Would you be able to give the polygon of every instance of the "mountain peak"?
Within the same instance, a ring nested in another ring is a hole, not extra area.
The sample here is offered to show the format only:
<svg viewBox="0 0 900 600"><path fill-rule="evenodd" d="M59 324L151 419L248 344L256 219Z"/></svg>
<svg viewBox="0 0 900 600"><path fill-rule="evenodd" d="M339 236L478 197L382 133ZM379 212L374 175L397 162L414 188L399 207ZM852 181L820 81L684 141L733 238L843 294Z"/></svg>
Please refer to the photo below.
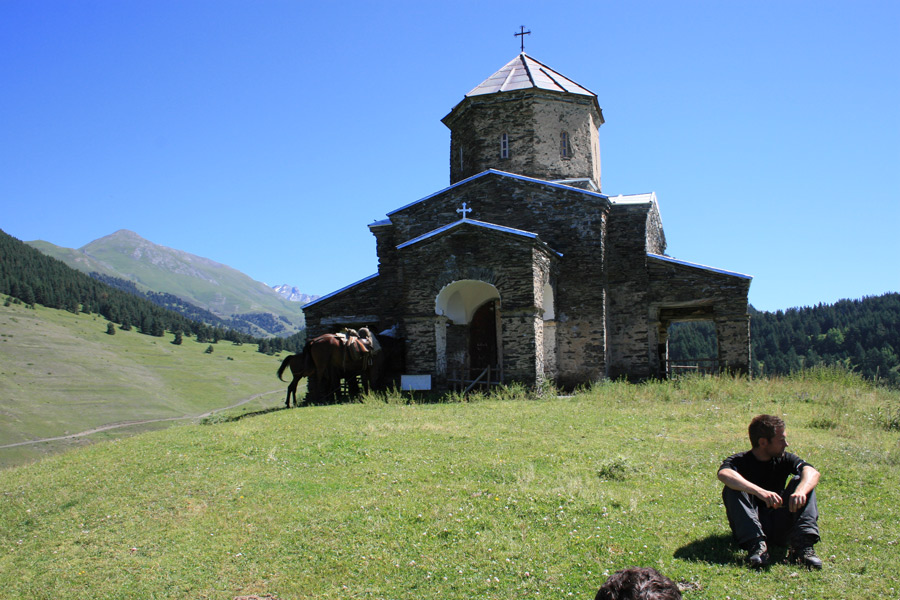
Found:
<svg viewBox="0 0 900 600"><path fill-rule="evenodd" d="M280 294L284 298L292 302L300 302L302 305L315 300L322 296L302 293L296 286L292 286L288 284L284 284L280 285L271 286L273 290Z"/></svg>
<svg viewBox="0 0 900 600"><path fill-rule="evenodd" d="M211 312L223 319L242 319L254 325L253 331L263 331L268 334L285 335L296 332L303 326L303 315L299 305L264 284L226 265L180 250L156 244L127 229L121 229L89 243L76 251L47 247L48 253L87 273L96 272L111 277L133 282L139 289L174 295L195 306ZM258 317L246 317L261 314L276 315L272 321L276 327L270 327Z"/></svg>
<svg viewBox="0 0 900 600"><path fill-rule="evenodd" d="M112 233L92 241L78 249L86 251L93 246L102 246L109 243L126 243L132 245L151 243L132 230L121 229Z"/></svg>
<svg viewBox="0 0 900 600"><path fill-rule="evenodd" d="M146 241L142 236L131 230L125 229L120 229L109 235L104 237L109 238L115 238L134 239Z"/></svg>

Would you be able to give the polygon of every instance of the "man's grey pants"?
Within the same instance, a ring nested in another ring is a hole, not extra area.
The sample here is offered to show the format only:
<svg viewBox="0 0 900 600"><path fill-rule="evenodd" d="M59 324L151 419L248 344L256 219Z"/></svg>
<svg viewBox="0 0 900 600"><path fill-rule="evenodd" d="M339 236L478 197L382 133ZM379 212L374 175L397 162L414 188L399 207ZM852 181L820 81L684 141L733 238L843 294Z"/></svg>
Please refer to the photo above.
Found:
<svg viewBox="0 0 900 600"><path fill-rule="evenodd" d="M800 540L805 536L810 536L806 543L816 543L819 539L817 502L814 490L809 493L806 505L797 512L790 512L788 508L788 499L799 483L800 478L795 476L781 495L784 501L781 508L771 509L760 499L750 494L725 487L722 494L728 520L734 537L740 546L746 549L758 539L763 538L776 545L784 545L789 543L793 546L801 546Z"/></svg>

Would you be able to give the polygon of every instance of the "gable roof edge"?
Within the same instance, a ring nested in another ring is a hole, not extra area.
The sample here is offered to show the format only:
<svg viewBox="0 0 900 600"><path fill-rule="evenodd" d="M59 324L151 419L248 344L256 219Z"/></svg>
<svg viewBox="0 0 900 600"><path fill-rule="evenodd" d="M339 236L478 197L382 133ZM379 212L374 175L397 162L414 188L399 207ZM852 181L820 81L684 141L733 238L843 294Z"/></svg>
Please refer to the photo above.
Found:
<svg viewBox="0 0 900 600"><path fill-rule="evenodd" d="M550 248L547 244L540 239L537 233L522 230L473 219L463 218L411 239L396 246L398 250L411 246L443 233L467 224L477 227L509 234L534 240L547 247L548 250L562 258L563 254Z"/></svg>
<svg viewBox="0 0 900 600"><path fill-rule="evenodd" d="M609 197L604 194L566 185L552 181L540 179L493 169L486 170L457 182L447 187L387 213L387 217L425 201L435 197L464 184L482 177L493 175L539 184L575 192L609 201Z"/></svg>
<svg viewBox="0 0 900 600"><path fill-rule="evenodd" d="M709 266L677 259L667 256L660 255L652 253L647 253L648 258L685 266L696 268L721 274L740 278L750 280L753 278L751 275L730 271Z"/></svg>
<svg viewBox="0 0 900 600"><path fill-rule="evenodd" d="M356 286L375 278L380 274L376 273L366 277L323 296L305 304L300 307L301 310L336 296Z"/></svg>

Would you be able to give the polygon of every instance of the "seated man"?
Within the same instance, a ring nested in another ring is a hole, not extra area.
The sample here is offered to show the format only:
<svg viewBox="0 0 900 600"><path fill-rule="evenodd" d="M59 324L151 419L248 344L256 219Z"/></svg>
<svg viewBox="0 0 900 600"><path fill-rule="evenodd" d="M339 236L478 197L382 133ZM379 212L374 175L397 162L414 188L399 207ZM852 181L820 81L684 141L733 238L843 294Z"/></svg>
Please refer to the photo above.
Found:
<svg viewBox="0 0 900 600"><path fill-rule="evenodd" d="M725 486L722 495L729 523L735 539L747 551L751 566L758 568L769 564L768 541L777 545L789 543L791 548L789 560L817 569L822 568L822 561L815 553L813 545L819 541L817 504L814 490L821 476L814 467L794 454L785 452L787 445L784 420L774 415L759 415L752 420L749 427L751 450L735 454L725 459L718 471L718 478Z"/></svg>
<svg viewBox="0 0 900 600"><path fill-rule="evenodd" d="M652 568L644 568L632 567L615 572L610 576L597 592L594 600L681 600L682 596L677 585L671 580Z"/></svg>

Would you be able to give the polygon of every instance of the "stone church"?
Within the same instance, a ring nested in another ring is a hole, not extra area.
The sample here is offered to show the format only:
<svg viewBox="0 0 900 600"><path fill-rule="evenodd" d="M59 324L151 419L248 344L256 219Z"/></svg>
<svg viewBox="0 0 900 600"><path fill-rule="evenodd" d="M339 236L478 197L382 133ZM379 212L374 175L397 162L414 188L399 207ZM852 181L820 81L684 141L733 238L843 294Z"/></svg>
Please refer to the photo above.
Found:
<svg viewBox="0 0 900 600"><path fill-rule="evenodd" d="M421 389L447 390L453 382L473 379L490 365L492 380L538 385L546 379L565 389L607 378L647 379L667 377L667 336L670 323L703 319L715 323L718 352L716 369L747 374L751 358L748 304L750 276L676 259L665 254L666 240L655 193L610 196L602 192L599 133L604 117L596 94L523 52L467 94L441 121L450 129L450 186L392 211L368 227L377 241L378 273L304 306L309 337L363 324L377 332L387 330L405 342L404 377Z"/></svg>

